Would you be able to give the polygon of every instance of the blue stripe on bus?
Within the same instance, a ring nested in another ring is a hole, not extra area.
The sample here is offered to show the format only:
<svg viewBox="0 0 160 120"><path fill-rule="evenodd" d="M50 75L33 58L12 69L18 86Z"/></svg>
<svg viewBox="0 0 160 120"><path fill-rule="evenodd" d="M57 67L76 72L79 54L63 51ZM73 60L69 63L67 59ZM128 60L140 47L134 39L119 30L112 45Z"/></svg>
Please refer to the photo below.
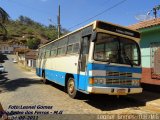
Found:
<svg viewBox="0 0 160 120"><path fill-rule="evenodd" d="M60 72L51 70L45 69L45 75L46 79L54 81L54 82L59 84L63 86L65 85L65 77L66 73L64 72Z"/></svg>
<svg viewBox="0 0 160 120"><path fill-rule="evenodd" d="M118 66L114 66L98 64L88 64L88 70L102 70L118 72L128 72L137 73L141 73L141 68L134 68ZM58 71L45 69L45 75L47 79L63 86L65 86L65 77L67 73L66 72L62 72ZM73 74L75 80L76 88L77 90L81 89L79 90L87 91L87 86L89 86L89 77L90 77L92 76L85 75ZM135 79L139 80L139 78L125 78L113 76L114 77L110 76L93 76L96 78L104 78L121 79L128 79L132 80ZM134 86L117 85L108 85L110 84L103 85L97 84L99 85L93 85L96 86L115 87L136 87ZM42 69L40 68L36 68L36 72L38 76L42 77Z"/></svg>
<svg viewBox="0 0 160 120"><path fill-rule="evenodd" d="M65 86L65 77L67 73L65 72L58 71L46 69L44 70L45 72L45 76L47 80L54 82L60 85ZM88 76L84 75L73 74L71 73L74 77L75 81L76 88L77 90L80 89L86 91L87 91L88 81ZM42 69L36 68L36 72L38 76L42 77ZM78 80L78 76L79 78L79 83Z"/></svg>
<svg viewBox="0 0 160 120"><path fill-rule="evenodd" d="M92 64L94 63L89 63L87 67L88 67L88 70L103 70L115 72L123 72L138 73L142 73L142 68L127 67L123 66L118 66L103 64L94 64L96 63Z"/></svg>

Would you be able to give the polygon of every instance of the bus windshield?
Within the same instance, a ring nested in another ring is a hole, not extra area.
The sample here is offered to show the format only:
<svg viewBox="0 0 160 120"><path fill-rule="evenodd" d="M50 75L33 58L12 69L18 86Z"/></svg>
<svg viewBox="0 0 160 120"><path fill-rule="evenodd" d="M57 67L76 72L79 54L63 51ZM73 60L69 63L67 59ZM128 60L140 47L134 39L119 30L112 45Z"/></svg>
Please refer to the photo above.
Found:
<svg viewBox="0 0 160 120"><path fill-rule="evenodd" d="M123 64L132 65L130 66L136 65L136 66L140 65L140 50L138 45L135 41L125 38L117 36L111 35L104 33L98 33L96 43L95 41L94 56L94 60L99 61L109 62L108 63L108 64L112 63Z"/></svg>

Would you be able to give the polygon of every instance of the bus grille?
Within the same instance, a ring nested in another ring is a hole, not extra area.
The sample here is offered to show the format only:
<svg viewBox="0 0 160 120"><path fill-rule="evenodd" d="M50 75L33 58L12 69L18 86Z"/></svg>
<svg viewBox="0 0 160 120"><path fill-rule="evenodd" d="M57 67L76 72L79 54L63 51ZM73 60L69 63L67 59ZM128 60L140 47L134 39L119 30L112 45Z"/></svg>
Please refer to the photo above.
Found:
<svg viewBox="0 0 160 120"><path fill-rule="evenodd" d="M115 76L128 77L132 77L132 73L124 72L106 72L106 76Z"/></svg>
<svg viewBox="0 0 160 120"><path fill-rule="evenodd" d="M106 79L106 84L120 85L132 85L132 80L118 79Z"/></svg>

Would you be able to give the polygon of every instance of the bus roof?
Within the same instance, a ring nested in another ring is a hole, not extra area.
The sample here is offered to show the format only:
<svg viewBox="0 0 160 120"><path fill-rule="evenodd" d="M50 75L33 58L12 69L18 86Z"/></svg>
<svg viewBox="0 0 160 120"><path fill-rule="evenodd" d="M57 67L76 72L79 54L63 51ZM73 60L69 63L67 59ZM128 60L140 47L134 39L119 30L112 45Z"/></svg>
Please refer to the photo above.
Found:
<svg viewBox="0 0 160 120"><path fill-rule="evenodd" d="M44 47L49 44L53 42L58 41L58 40L63 38L69 35L77 32L85 28L95 24L96 22L95 20L94 22L87 24L87 25L80 28L65 35L61 36L61 37L50 42L46 44L39 47L40 48Z"/></svg>
<svg viewBox="0 0 160 120"><path fill-rule="evenodd" d="M112 24L110 25L116 26L130 30L135 32L139 33L139 31L134 30L130 28L117 24L116 24L109 22L99 20L95 20L97 21L93 21L97 23L98 22L102 22L108 24Z"/></svg>
<svg viewBox="0 0 160 120"><path fill-rule="evenodd" d="M99 22L108 24L122 28L127 29L131 31L139 33L138 31L131 29L127 27L116 24L114 24L112 23L99 20L95 20L97 21L94 21L80 28L65 35L60 37L60 38L53 40L47 43L46 44L39 47L40 48L44 47L49 44L53 42L58 41L58 40L63 38L69 35L77 32L83 29L92 25L93 25L93 29L95 29L97 24L98 22L99 24Z"/></svg>

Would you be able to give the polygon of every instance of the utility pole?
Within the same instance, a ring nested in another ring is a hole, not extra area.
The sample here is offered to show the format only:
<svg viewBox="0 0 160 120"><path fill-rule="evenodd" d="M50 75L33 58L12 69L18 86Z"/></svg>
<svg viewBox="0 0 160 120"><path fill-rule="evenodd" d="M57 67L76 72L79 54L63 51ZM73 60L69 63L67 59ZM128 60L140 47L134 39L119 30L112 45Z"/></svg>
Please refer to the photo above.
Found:
<svg viewBox="0 0 160 120"><path fill-rule="evenodd" d="M58 11L57 21L58 25L58 39L60 37L61 31L60 18L60 2L59 0Z"/></svg>
<svg viewBox="0 0 160 120"><path fill-rule="evenodd" d="M160 5L156 6L150 10L147 14L147 15L151 15L150 14L152 11L155 19L157 18L157 14L160 9Z"/></svg>
<svg viewBox="0 0 160 120"><path fill-rule="evenodd" d="M153 13L155 18L157 18L157 9L155 8L153 8Z"/></svg>
<svg viewBox="0 0 160 120"><path fill-rule="evenodd" d="M157 11L160 10L160 5L156 6L153 8L153 13L155 17L156 19L157 17Z"/></svg>

